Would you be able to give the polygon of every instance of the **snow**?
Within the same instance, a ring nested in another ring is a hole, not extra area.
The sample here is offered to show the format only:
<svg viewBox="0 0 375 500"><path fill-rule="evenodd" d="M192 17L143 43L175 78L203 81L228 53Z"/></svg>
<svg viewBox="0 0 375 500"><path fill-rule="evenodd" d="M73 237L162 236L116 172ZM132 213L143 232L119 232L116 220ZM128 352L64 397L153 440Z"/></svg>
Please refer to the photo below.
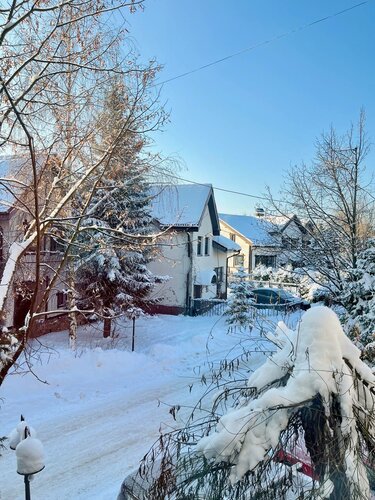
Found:
<svg viewBox="0 0 375 500"><path fill-rule="evenodd" d="M212 284L212 280L216 275L215 271L211 270L203 270L201 271L196 271L194 282L194 284L199 285L208 286Z"/></svg>
<svg viewBox="0 0 375 500"><path fill-rule="evenodd" d="M31 489L32 498L47 500L73 499L78 500L112 500L116 497L123 479L138 466L140 460L159 436L159 430L177 426L169 412L170 405L180 404L182 420L189 412L189 406L196 402L204 390L199 381L210 363L218 363L237 343L236 335L228 335L225 318L213 317L157 316L143 317L136 321L136 352L130 352L132 328L131 321L116 324L114 339L102 339L102 324L94 324L79 328L76 353L69 350L68 332L49 334L35 341L34 347L39 350L40 362L34 357L33 370L43 383L29 373L22 373L23 367L6 378L0 393L0 435L8 433L19 419L21 412L38 431L38 437L43 443L46 454L45 469L35 476ZM7 449L0 458L1 475L8 479L0 482L0 500L20 500L24 498L23 480L17 475L15 452ZM254 332L257 347L252 355L252 365L255 369L266 359L256 338L258 334Z"/></svg>
<svg viewBox="0 0 375 500"><path fill-rule="evenodd" d="M213 242L216 243L222 247L223 247L228 251L239 251L241 250L241 246L237 243L230 239L224 236L220 235L221 236L213 236Z"/></svg>
<svg viewBox="0 0 375 500"><path fill-rule="evenodd" d="M257 370L248 380L248 386L259 390L259 397L246 402L243 406L232 410L221 418L215 431L198 443L198 451L202 452L208 459L227 460L234 464L230 478L233 483L240 480L247 471L254 469L270 450L275 448L279 441L280 433L286 428L292 411L320 394L328 410L330 394L337 394L340 400L342 420L341 429L344 438L349 436L354 448L346 450L347 478L360 485L365 498L369 492L366 474L355 452L358 438L353 405L358 404L365 409L372 410L372 398L370 392L375 386L375 377L370 368L360 360L360 352L345 335L338 318L334 312L327 307L318 306L312 308L305 313L295 331L291 331L279 323L275 337L285 337L280 349ZM365 380L367 384L362 387L363 396L358 395L358 403L354 393L355 388L354 373L360 374L359 380ZM269 384L289 373L291 374L285 386L266 388Z"/></svg>
<svg viewBox="0 0 375 500"><path fill-rule="evenodd" d="M13 450L15 450L18 445L25 437L25 428L27 427L29 433L31 437L36 437L36 432L34 428L28 425L26 421L21 421L17 426L9 435L8 440L9 438L9 447Z"/></svg>
<svg viewBox="0 0 375 500"><path fill-rule="evenodd" d="M246 238L251 241L254 246L280 247L281 243L280 239L271 235L270 233L275 232L275 226L269 222L261 218L252 216L227 214L219 213L220 220L227 224L240 233Z"/></svg>
<svg viewBox="0 0 375 500"><path fill-rule="evenodd" d="M200 221L206 204L212 191L212 185L190 184L180 184L178 185L158 185L152 186L151 193L153 197L151 200L152 216L159 221L162 226L183 226L190 227L199 226Z"/></svg>
<svg viewBox="0 0 375 500"><path fill-rule="evenodd" d="M33 437L29 436L23 440L19 443L16 449L17 465L17 474L29 475L37 473L41 471L44 467L44 451L43 446L40 440Z"/></svg>

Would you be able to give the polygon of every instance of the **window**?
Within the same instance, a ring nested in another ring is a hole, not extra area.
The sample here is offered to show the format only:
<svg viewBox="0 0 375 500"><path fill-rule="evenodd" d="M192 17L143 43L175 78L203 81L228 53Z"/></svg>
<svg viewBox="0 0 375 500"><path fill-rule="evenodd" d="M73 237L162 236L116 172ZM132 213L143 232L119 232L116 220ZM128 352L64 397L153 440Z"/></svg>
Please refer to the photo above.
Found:
<svg viewBox="0 0 375 500"><path fill-rule="evenodd" d="M207 257L210 253L210 247L209 249L210 245L210 239L209 237L205 237L205 254Z"/></svg>
<svg viewBox="0 0 375 500"><path fill-rule="evenodd" d="M236 240L236 235L234 233L230 233L230 235L229 235L231 240L235 242Z"/></svg>
<svg viewBox="0 0 375 500"><path fill-rule="evenodd" d="M64 246L63 242L61 240L51 236L50 239L50 252L64 252L65 249Z"/></svg>
<svg viewBox="0 0 375 500"><path fill-rule="evenodd" d="M259 265L263 265L267 267L276 267L276 256L268 255L255 255L255 266Z"/></svg>
<svg viewBox="0 0 375 500"><path fill-rule="evenodd" d="M66 306L67 301L67 297L65 292L60 291L56 293L57 301L57 308L65 308Z"/></svg>
<svg viewBox="0 0 375 500"><path fill-rule="evenodd" d="M201 298L202 296L203 286L201 285L194 285L194 298Z"/></svg>
<svg viewBox="0 0 375 500"><path fill-rule="evenodd" d="M235 255L233 259L233 263L235 267L244 267L244 255Z"/></svg>
<svg viewBox="0 0 375 500"><path fill-rule="evenodd" d="M299 244L299 240L298 238L294 238L287 236L283 236L282 239L282 243L285 249L288 250L292 250L298 248Z"/></svg>
<svg viewBox="0 0 375 500"><path fill-rule="evenodd" d="M216 274L218 283L222 283L223 282L224 272L224 268L222 267L216 267L214 270Z"/></svg>
<svg viewBox="0 0 375 500"><path fill-rule="evenodd" d="M200 236L198 236L197 239L197 255L200 256L202 255L202 239L204 239Z"/></svg>

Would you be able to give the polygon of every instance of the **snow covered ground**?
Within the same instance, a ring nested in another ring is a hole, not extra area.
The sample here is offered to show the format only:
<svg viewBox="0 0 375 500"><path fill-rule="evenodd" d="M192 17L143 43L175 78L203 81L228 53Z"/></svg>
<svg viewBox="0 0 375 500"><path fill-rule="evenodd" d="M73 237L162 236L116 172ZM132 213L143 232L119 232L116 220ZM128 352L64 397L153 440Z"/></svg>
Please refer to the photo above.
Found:
<svg viewBox="0 0 375 500"><path fill-rule="evenodd" d="M177 426L169 412L170 405L186 406L181 415L188 414L188 407L197 401L204 389L199 381L211 364L220 361L229 351L242 350L238 335L228 334L224 319L216 317L155 316L138 320L136 324L136 347L134 353L130 352L131 340L131 328L129 323L122 323L116 327L117 339L101 339L101 325L92 325L80 328L76 355L69 350L67 332L50 334L41 338L42 345L37 340L33 346L39 350L31 368L39 380L29 372L11 374L6 380L0 393L0 435L9 433L16 425L22 413L36 430L45 448L47 467L32 480L31 491L33 500L90 499L110 500L115 499L123 478L138 466L140 460L158 436L159 429ZM0 500L16 500L24 498L23 478L16 473L16 457L13 451L5 450L0 458ZM260 327L251 334L253 351L250 365L254 369L266 359L261 350L266 346L260 338ZM269 331L278 318L272 316L259 325ZM295 313L288 319L294 327L300 313Z"/></svg>

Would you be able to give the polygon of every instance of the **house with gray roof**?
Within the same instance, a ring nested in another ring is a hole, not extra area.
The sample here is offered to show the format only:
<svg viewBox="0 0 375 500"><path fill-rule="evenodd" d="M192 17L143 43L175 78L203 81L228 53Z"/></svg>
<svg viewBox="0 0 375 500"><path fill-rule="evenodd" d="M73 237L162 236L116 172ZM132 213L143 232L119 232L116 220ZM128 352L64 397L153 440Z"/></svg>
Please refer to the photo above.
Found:
<svg viewBox="0 0 375 500"><path fill-rule="evenodd" d="M188 184L171 185L154 185L151 190L151 200L152 214L159 232L162 236L158 238L159 257L149 264L150 270L155 274L170 277L167 281L158 285L153 295L160 300L155 311L176 314L189 311L194 301L204 299L226 298L227 288L227 266L229 258L239 252L241 248L238 244L220 233L220 225L212 185Z"/></svg>
<svg viewBox="0 0 375 500"><path fill-rule="evenodd" d="M259 211L254 216L219 213L221 234L241 245L241 252L229 260L229 272L234 272L240 265L249 273L258 265L275 268L287 264L292 264L295 268L299 265L301 258L300 250L308 244L310 236L307 229L296 215L288 217L269 216Z"/></svg>

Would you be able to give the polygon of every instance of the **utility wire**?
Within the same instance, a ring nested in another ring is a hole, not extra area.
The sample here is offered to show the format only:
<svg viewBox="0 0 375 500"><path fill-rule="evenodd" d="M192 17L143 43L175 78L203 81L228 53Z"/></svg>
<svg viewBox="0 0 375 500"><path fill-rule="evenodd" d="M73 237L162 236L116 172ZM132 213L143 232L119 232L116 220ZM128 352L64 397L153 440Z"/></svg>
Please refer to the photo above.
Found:
<svg viewBox="0 0 375 500"><path fill-rule="evenodd" d="M214 190L226 192L239 195L257 199L269 201L269 198L265 197L266 196L255 195L248 193L222 188L215 186L214 186L210 183L203 183L184 178L174 174L168 173L167 172L167 177L171 177L175 179L193 184L197 185L206 186L210 184ZM281 202L281 200L275 200L273 201Z"/></svg>
<svg viewBox="0 0 375 500"><path fill-rule="evenodd" d="M159 83L155 83L154 86L160 86L178 79L182 78L230 59L251 51L289 36L312 27L317 24L324 22L360 7L368 3L373 0L366 0L352 6L327 16L318 19L290 30L258 43L226 56L190 70L165 80Z"/></svg>

